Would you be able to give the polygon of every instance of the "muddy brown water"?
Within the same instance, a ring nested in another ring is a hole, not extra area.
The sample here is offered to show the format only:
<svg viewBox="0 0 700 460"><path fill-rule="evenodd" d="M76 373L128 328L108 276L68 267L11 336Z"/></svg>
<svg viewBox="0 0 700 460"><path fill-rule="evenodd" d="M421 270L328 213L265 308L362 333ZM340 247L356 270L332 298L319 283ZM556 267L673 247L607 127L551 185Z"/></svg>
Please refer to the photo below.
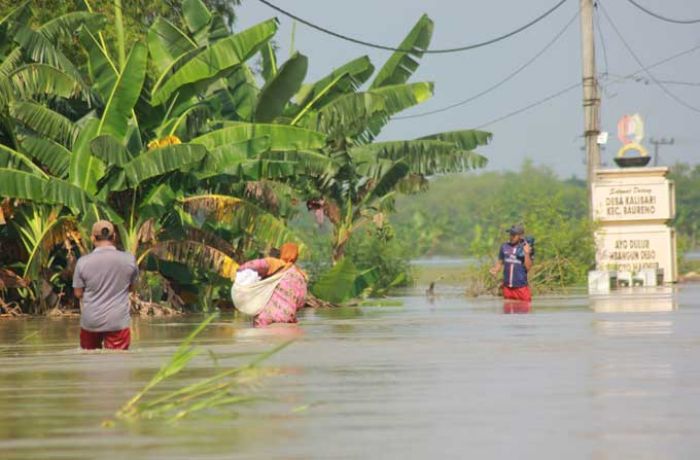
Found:
<svg viewBox="0 0 700 460"><path fill-rule="evenodd" d="M377 307L303 312L298 328L257 331L225 314L205 330L198 343L218 356L218 366L236 365L292 336L298 339L265 365L276 373L245 389L263 398L260 402L193 416L175 424L152 420L103 428L100 424L144 384L201 318L136 320L131 353L87 353L77 350L78 320L37 318L0 321L0 459L62 458L67 459L206 459L505 458L697 458L700 451L700 284L668 289L646 289L595 298L580 294L536 298L530 314L505 315L499 299L467 299L456 289L438 289L439 296L431 301L416 292L405 293L403 307ZM216 366L205 351L174 384L185 384Z"/></svg>

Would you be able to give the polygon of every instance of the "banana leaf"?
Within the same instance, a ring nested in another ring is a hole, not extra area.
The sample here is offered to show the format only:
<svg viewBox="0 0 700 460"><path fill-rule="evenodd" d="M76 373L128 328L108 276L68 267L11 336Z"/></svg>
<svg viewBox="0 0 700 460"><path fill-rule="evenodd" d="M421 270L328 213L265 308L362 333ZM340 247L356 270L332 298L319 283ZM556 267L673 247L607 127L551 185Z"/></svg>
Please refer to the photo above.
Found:
<svg viewBox="0 0 700 460"><path fill-rule="evenodd" d="M130 53L123 70L119 74L107 100L97 130L97 134L109 134L121 141L126 138L129 118L141 92L146 72L147 51L144 45L136 42Z"/></svg>
<svg viewBox="0 0 700 460"><path fill-rule="evenodd" d="M21 141L22 150L44 166L51 175L63 179L67 178L70 162L71 152L62 145L50 139L43 137L31 135L27 135Z"/></svg>
<svg viewBox="0 0 700 460"><path fill-rule="evenodd" d="M241 32L219 41L209 46L195 56L181 67L161 85L157 84L153 87L152 104L157 105L163 104L186 85L191 84L217 76L221 72L234 67L244 62L255 54L263 44L267 42L277 32L277 24L275 20L268 20Z"/></svg>
<svg viewBox="0 0 700 460"><path fill-rule="evenodd" d="M401 43L398 48L402 50L412 50L410 51L395 51L378 73L371 85L372 89L390 85L406 83L411 76L419 66L417 59L421 58L425 50L427 50L430 44L434 27L432 20L427 15L423 15L406 37Z"/></svg>
<svg viewBox="0 0 700 460"><path fill-rule="evenodd" d="M211 150L221 146L233 143L238 143L258 137L265 136L270 138L270 150L276 151L283 150L310 150L322 148L326 142L326 136L322 133L306 129L283 125L274 124L226 122L225 127L195 138L190 142L204 145Z"/></svg>
<svg viewBox="0 0 700 460"><path fill-rule="evenodd" d="M285 107L294 94L298 91L306 75L308 67L308 58L300 53L295 53L289 60L282 65L274 77L267 82L260 92L254 117L255 121L262 122L272 122L277 116L281 115Z"/></svg>

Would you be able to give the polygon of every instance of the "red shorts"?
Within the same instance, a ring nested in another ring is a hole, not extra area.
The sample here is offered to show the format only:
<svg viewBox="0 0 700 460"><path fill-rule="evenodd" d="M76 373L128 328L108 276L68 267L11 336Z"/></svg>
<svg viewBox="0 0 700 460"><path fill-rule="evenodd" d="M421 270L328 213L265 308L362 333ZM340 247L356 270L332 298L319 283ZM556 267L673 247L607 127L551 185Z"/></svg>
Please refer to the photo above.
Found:
<svg viewBox="0 0 700 460"><path fill-rule="evenodd" d="M527 301L531 301L532 297L531 292L529 286L520 287L516 288L511 288L503 285L503 295L504 299L517 300Z"/></svg>
<svg viewBox="0 0 700 460"><path fill-rule="evenodd" d="M126 328L118 331L100 332L87 331L87 330L81 328L80 333L80 345L82 349L90 350L93 349L102 349L104 345L104 349L128 350L130 343L130 328Z"/></svg>

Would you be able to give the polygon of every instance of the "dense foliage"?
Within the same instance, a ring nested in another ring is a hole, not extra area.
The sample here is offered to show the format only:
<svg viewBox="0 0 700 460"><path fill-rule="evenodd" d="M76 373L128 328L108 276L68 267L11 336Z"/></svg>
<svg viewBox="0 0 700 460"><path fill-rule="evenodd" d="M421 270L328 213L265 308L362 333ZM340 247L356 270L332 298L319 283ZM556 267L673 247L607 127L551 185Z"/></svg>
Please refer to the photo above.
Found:
<svg viewBox="0 0 700 460"><path fill-rule="evenodd" d="M184 0L165 15L144 16L140 24L125 30L126 11L138 3L115 0L111 2L80 2L65 13L60 7L50 16L30 2L22 3L0 20L0 252L2 291L25 308L38 312L71 303L70 277L76 257L89 250L88 228L100 217L116 222L122 246L135 255L144 272L141 293L157 300L162 297L177 305L210 306L227 299L227 288L240 260L263 253L287 240L305 243L287 224L305 202L309 217L329 227L331 274L320 277L327 291L358 292L341 286L345 281L359 288L377 281L376 268L363 270L343 258L354 234L361 230L382 233L398 192L422 192L430 175L468 170L486 163L473 149L488 142L490 133L469 130L439 133L413 140L373 142L393 115L431 98L434 86L428 82L408 83L432 37L433 22L424 15L399 46L411 52L395 52L377 72L367 56L354 59L315 82L305 83L308 58L298 52L279 65L271 42L278 29L273 19L232 34L225 18L201 0ZM247 63L258 57L263 64L258 76Z"/></svg>
<svg viewBox="0 0 700 460"><path fill-rule="evenodd" d="M477 268L472 274L471 280L475 293L494 288L497 283L486 271L495 261L499 245L508 239L504 231L512 224L521 222L525 224L527 234L536 237L536 264L531 277L535 287L550 288L583 283L594 260L593 229L587 214L585 183L574 179L562 181L550 170L533 166L531 162L525 162L520 172L497 172L442 177L433 181L430 193L400 200L398 206L399 212L392 218L400 240L415 250L413 256L437 255L474 258L477 262Z"/></svg>

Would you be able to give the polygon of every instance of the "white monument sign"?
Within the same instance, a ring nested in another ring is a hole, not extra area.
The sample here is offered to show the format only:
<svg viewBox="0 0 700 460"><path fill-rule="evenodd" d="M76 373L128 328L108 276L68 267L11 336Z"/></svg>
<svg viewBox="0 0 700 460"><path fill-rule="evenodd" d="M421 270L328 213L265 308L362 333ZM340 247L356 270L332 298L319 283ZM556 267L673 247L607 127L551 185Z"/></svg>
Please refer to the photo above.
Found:
<svg viewBox="0 0 700 460"><path fill-rule="evenodd" d="M676 251L675 236L674 230L662 224L657 225L613 226L605 226L596 232L597 254L597 264L599 270L637 272L644 269L663 269L664 281L669 282L676 279L675 266Z"/></svg>
<svg viewBox="0 0 700 460"><path fill-rule="evenodd" d="M672 218L675 212L673 199L672 186L670 181L664 179L651 183L642 181L635 178L621 178L611 181L603 181L595 184L593 188L593 197L595 218L601 221L662 220L667 220Z"/></svg>
<svg viewBox="0 0 700 460"><path fill-rule="evenodd" d="M645 148L641 143L644 137L644 124L640 114L624 115L618 123L618 138L623 146L615 159L618 169L601 169L596 171L596 177L592 187L593 215L599 225L596 235L596 262L598 272L614 272L632 274L651 271L653 280L658 279L652 275L662 272L664 283L677 281L675 231L667 225L675 215L675 194L674 183L667 178L669 167L646 167L650 159ZM637 156L625 156L632 152L637 152ZM601 280L593 275L589 280Z"/></svg>

